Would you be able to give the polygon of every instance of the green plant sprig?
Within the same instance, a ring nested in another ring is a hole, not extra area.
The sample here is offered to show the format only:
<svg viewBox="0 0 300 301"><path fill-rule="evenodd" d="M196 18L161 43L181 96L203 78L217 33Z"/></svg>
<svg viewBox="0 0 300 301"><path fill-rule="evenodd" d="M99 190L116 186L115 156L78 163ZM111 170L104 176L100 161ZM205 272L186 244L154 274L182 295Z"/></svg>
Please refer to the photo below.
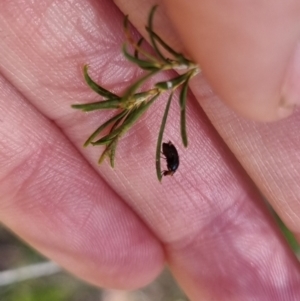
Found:
<svg viewBox="0 0 300 301"><path fill-rule="evenodd" d="M88 73L88 65L84 66L83 71L85 80L91 89L104 98L103 100L97 102L82 104L75 104L71 107L87 112L98 110L116 109L117 113L97 128L84 143L85 147L89 145L104 145L105 148L99 159L99 163L102 163L106 156L109 157L110 164L113 168L117 144L120 138L137 122L156 100L160 95L166 92L170 93L163 117L159 132L156 151L156 170L159 181L161 181L162 177L160 161L161 147L164 132L168 114L175 90L181 87L179 98L180 110L180 129L183 145L187 148L188 142L186 127L186 102L188 86L190 79L198 73L199 69L197 65L182 54L175 51L160 38L153 30L153 19L157 6L154 6L150 12L146 29L149 35L150 43L154 50L154 55L142 48L143 38L136 42L131 35L129 28L129 23L128 16L126 16L123 23L126 40L123 46L122 50L125 57L140 68L146 71L145 75L138 79L135 83L128 87L122 95L118 95L112 92L107 90L92 80ZM172 69L179 69L184 70L184 73L169 80L156 83L153 88L145 91L140 91L141 86L148 80L160 72ZM128 50L128 44L135 51L132 55ZM104 135L100 136L104 130L108 131ZM164 55L166 52L168 56Z"/></svg>

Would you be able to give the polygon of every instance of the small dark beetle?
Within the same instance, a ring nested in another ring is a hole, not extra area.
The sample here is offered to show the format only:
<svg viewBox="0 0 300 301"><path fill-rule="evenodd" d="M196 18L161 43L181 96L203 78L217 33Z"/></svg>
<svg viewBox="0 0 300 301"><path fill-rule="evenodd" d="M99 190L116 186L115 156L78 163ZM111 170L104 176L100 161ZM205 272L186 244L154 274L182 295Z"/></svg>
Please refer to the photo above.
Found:
<svg viewBox="0 0 300 301"><path fill-rule="evenodd" d="M167 162L167 166L168 170L161 171L163 176L171 175L171 176L175 173L178 168L179 164L179 156L177 151L175 147L170 140L168 143L163 143L162 146L162 152Z"/></svg>

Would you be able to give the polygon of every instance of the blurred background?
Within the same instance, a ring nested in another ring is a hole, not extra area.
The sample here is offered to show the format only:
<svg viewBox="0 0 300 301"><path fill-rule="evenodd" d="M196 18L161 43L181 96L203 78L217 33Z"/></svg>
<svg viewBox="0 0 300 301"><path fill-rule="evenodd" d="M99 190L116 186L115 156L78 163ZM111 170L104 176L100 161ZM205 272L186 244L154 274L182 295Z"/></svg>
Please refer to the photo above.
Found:
<svg viewBox="0 0 300 301"><path fill-rule="evenodd" d="M60 267L44 258L34 250L25 244L10 232L0 225L0 300L3 301L187 301L188 299L176 284L167 269L152 283L143 289L129 292L112 290L103 290L89 285L60 269Z"/></svg>
<svg viewBox="0 0 300 301"><path fill-rule="evenodd" d="M0 300L3 301L188 301L188 299L180 289L167 269L153 282L146 287L136 291L129 291L105 290L90 285L74 277L63 270L56 264L43 257L30 247L23 243L22 241L0 225ZM290 231L285 226L278 217L274 214L280 228L294 252L299 255L299 245Z"/></svg>

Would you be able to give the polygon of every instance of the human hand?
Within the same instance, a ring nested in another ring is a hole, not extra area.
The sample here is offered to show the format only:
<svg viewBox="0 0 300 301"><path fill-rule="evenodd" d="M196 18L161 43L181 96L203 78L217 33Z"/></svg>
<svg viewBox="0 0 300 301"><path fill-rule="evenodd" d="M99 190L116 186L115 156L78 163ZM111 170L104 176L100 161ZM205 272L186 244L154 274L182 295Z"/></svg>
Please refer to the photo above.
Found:
<svg viewBox="0 0 300 301"><path fill-rule="evenodd" d="M266 1L257 3L253 1L246 2L232 1L224 1L220 2L191 0L187 3L179 0L165 0L168 9L168 13L172 18L188 52L200 64L205 75L222 100L240 114L255 120L268 121L273 121L289 116L300 104L300 87L299 83L300 65L300 49L299 45L300 27L299 13L300 5L298 1Z"/></svg>
<svg viewBox="0 0 300 301"><path fill-rule="evenodd" d="M120 50L122 39L122 16L110 1L73 3L48 1L31 4L23 2L8 2L3 5L0 14L1 84L0 117L2 126L0 144L1 186L0 221L40 251L80 277L97 285L127 289L139 287L153 279L167 262L179 283L193 300L214 298L218 300L297 300L299 296L299 274L296 260L284 241L248 175L253 179L289 227L297 234L299 225L298 185L299 165L296 151L300 143L295 135L299 120L296 115L277 124L257 124L237 116L213 95L201 76L192 83L192 89L205 114L190 95L188 110L188 133L190 144L187 150L182 148L179 136L178 107L173 103L168 122L165 137L172 140L180 152L181 164L176 174L159 184L155 176L154 157L158 129L166 99L162 97L142 120L120 142L117 150L115 171L106 162L99 167L96 163L101 151L97 148L81 149L85 138L107 117L107 112L84 114L71 109L70 105L77 102L96 100L97 96L84 84L81 65L88 63L94 79L108 88L121 89L138 76L136 68L123 60ZM129 2L143 8L129 9L130 19L140 30L153 3ZM168 29L159 17L155 20L159 34ZM117 2L126 13L126 3ZM241 162L248 174L240 166Z"/></svg>

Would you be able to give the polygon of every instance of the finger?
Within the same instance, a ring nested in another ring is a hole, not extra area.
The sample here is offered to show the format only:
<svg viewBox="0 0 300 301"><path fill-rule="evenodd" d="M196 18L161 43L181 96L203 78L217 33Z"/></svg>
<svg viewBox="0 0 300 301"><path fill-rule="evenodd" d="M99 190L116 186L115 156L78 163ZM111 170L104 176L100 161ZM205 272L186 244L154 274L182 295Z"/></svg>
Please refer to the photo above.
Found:
<svg viewBox="0 0 300 301"><path fill-rule="evenodd" d="M300 140L297 133L300 125L300 115L298 109L292 117L276 123L268 124L255 123L241 118L228 110L216 97L211 97L206 99L202 99L202 106L217 129L230 148L267 199L291 231L295 233L299 241L300 225L299 217L300 215L300 209L299 198L300 188L299 184L300 176L299 151L300 147Z"/></svg>
<svg viewBox="0 0 300 301"><path fill-rule="evenodd" d="M233 1L224 3L208 1L190 1L186 3L182 1L165 0L167 11L179 33L189 53L200 65L206 77L217 94L229 105L239 113L252 119L265 121L276 120L290 115L296 106L300 105L299 86L295 83L299 80L300 66L298 41L300 36L300 7L299 2L294 0L286 2L276 1L267 1L258 3Z"/></svg>
<svg viewBox="0 0 300 301"><path fill-rule="evenodd" d="M156 181L154 167L154 151L158 126L158 113L163 110L165 97L157 103L154 111L138 123L136 127L119 145L120 153L117 158L117 168L114 172L105 164L99 168L95 164L99 150L91 147L83 151L86 157L106 180L134 209L164 243L169 261L179 280L193 299L197 300L201 295L224 300L253 300L253 291L249 291L249 287L259 287L255 297L264 300L282 300L282 295L289 301L294 296L298 296L299 278L298 267L292 254L287 248L266 211L257 193L239 166L198 107L191 102L188 112L190 146L187 153L181 146L180 139L176 134L178 129L177 106L172 106L165 138L171 137L181 156L181 165L176 177L164 179L163 186ZM79 146L90 131L99 125L99 118L104 114L97 114L89 121L86 114L79 124L78 117L67 110L72 95L76 103L72 89L65 92L64 98L58 90L42 91L40 80L35 88L40 90L43 98L45 93L49 93L48 101L39 101L32 91L31 82L35 82L45 72L43 64L30 55L31 65L24 57L20 64L20 69L33 79L26 87L14 74L9 77L25 95L30 95L30 101L59 124L75 145ZM100 10L97 15L97 20L106 20L106 32L94 29L100 41L114 41L116 19ZM54 64L57 54L72 48L66 39L67 43L58 43L53 54L46 48L47 60L52 63L47 83L54 81L59 66ZM111 63L100 70L111 75L112 70L122 72L129 69L124 68L114 53L109 52L111 56L107 60ZM13 40L6 40L5 47L19 58L18 50L23 44L17 38L13 47L7 47ZM66 65L62 77L66 82L60 83L63 87L67 86L67 74L73 74L73 66ZM103 62L102 51L93 51L87 59L94 58L94 62ZM81 15L69 9L71 25ZM22 34L26 36L33 45L39 45L39 40L26 34L23 29ZM69 79L69 86L79 80L76 74ZM57 99L67 108L62 112L58 110ZM68 37L73 40L79 39L75 30ZM6 68L12 67L12 60L5 63ZM284 280L285 289L278 286ZM112 87L115 78L109 78ZM82 99L84 92L75 97ZM242 272L244 276L243 281L239 281ZM219 279L217 289L215 279ZM79 62L83 59L77 56ZM87 30L86 35L92 30ZM113 68L118 64L118 69Z"/></svg>
<svg viewBox="0 0 300 301"><path fill-rule="evenodd" d="M0 82L0 204L0 219L3 224L45 255L54 260L73 273L91 283L104 286L130 289L142 286L152 280L160 271L163 266L163 252L160 244L147 227L106 183L102 178L100 178L68 141L68 138L61 133L60 129L40 114L14 89L1 77Z"/></svg>
<svg viewBox="0 0 300 301"><path fill-rule="evenodd" d="M218 131L260 189L271 203L278 213L295 233L299 232L298 214L299 210L297 201L299 185L297 185L299 177L298 159L296 151L300 145L297 138L294 134L297 130L298 126L299 112L296 111L295 116L279 123L267 125L249 122L241 118L230 112L212 93L208 85L203 79L199 78L199 80L192 80L191 87L193 92ZM159 24L163 24L162 28L156 27L164 33L166 30L172 30L162 21L166 18L161 11L156 17ZM131 10L134 5L132 1L129 7L126 2L118 1L123 9L127 11ZM138 27L142 26L139 18L135 18L133 14L131 19L136 23ZM172 44L179 44L175 40ZM153 3L148 3L150 8Z"/></svg>

